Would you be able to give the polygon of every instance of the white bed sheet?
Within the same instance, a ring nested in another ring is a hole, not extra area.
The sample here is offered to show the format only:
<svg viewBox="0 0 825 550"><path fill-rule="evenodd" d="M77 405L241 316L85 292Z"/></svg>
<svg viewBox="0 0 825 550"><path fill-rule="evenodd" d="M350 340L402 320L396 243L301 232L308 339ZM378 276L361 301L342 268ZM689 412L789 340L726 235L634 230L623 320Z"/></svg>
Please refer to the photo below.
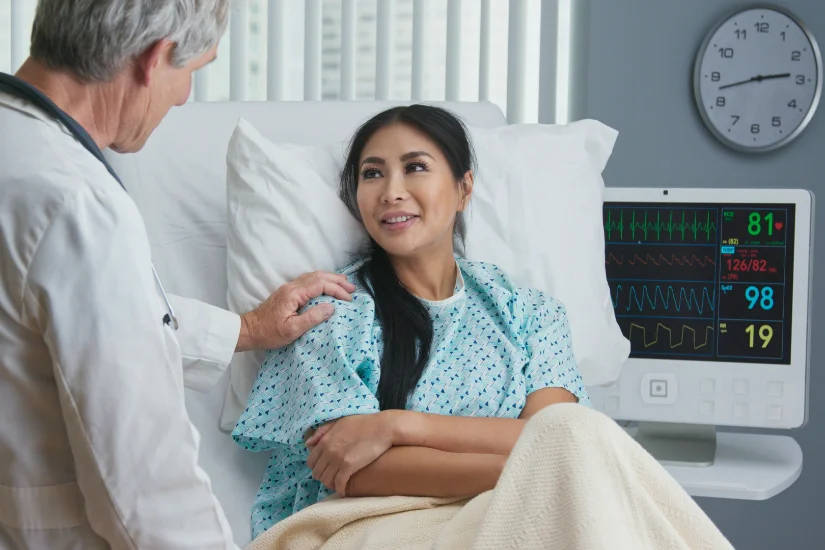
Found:
<svg viewBox="0 0 825 550"><path fill-rule="evenodd" d="M171 112L138 154L122 155L107 151L106 155L121 178L143 215L152 247L153 259L167 291L226 308L226 172L225 161L227 145L239 118L251 120L268 139L301 144L334 142L348 138L357 126L372 114L400 102L260 102L190 103ZM201 434L200 463L211 479L213 489L224 508L238 544L244 546L250 539L250 510L268 458L265 453L255 454L241 450L218 426L228 382L226 375L217 386L206 394L187 390L186 401L192 421ZM472 126L489 127L507 124L499 108L490 103L435 103L457 112Z"/></svg>

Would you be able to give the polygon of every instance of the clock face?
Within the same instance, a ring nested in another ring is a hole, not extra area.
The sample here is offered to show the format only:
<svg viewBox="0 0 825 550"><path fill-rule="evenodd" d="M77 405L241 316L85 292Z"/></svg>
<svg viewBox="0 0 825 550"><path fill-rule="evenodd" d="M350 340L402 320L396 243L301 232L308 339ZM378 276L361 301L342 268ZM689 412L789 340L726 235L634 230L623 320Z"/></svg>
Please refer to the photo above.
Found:
<svg viewBox="0 0 825 550"><path fill-rule="evenodd" d="M697 57L694 78L696 101L705 123L722 142L738 150L756 152L774 149L789 142L801 132L814 114L821 93L822 63L816 41L794 17L774 8L750 8L728 17L709 34Z"/></svg>

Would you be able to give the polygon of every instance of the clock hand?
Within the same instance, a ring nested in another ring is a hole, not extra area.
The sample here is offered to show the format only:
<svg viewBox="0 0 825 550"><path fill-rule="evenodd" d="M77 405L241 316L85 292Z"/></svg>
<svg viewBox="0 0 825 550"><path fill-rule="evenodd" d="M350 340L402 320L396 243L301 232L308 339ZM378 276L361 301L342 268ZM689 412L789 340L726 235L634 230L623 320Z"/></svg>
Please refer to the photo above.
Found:
<svg viewBox="0 0 825 550"><path fill-rule="evenodd" d="M741 81L725 85L719 87L719 91L720 90L756 81L756 82L760 82L764 80L783 78L790 77L790 73L780 73L782 74L764 75L758 75L746 80Z"/></svg>

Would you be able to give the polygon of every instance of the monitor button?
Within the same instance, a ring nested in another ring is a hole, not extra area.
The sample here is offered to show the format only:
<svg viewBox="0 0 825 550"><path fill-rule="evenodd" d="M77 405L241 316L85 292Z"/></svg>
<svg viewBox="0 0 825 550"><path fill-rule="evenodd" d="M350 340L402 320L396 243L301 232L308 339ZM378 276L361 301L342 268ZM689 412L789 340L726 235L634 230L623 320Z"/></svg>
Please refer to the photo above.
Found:
<svg viewBox="0 0 825 550"><path fill-rule="evenodd" d="M650 382L650 397L659 397L666 398L668 394L668 381L664 380L652 379Z"/></svg>
<svg viewBox="0 0 825 550"><path fill-rule="evenodd" d="M676 377L671 374L648 374L642 377L641 390L641 395L643 403L654 404L672 404L676 401L677 391L677 386Z"/></svg>
<svg viewBox="0 0 825 550"><path fill-rule="evenodd" d="M749 407L747 403L736 403L734 406L734 416L739 419L747 419L749 412Z"/></svg>
<svg viewBox="0 0 825 550"><path fill-rule="evenodd" d="M703 394L714 394L716 388L715 379L703 379L701 383L700 389Z"/></svg>
<svg viewBox="0 0 825 550"><path fill-rule="evenodd" d="M783 394L783 382L769 382L767 386L767 392L769 396L774 397L781 397Z"/></svg>
<svg viewBox="0 0 825 550"><path fill-rule="evenodd" d="M783 411L781 406L775 405L771 405L768 410L768 418L774 421L778 421L782 420Z"/></svg>
<svg viewBox="0 0 825 550"><path fill-rule="evenodd" d="M747 380L735 380L734 383L734 394L743 396L748 395L749 389L749 384Z"/></svg>
<svg viewBox="0 0 825 550"><path fill-rule="evenodd" d="M715 408L715 405L713 401L700 401L700 414L703 416L713 416Z"/></svg>

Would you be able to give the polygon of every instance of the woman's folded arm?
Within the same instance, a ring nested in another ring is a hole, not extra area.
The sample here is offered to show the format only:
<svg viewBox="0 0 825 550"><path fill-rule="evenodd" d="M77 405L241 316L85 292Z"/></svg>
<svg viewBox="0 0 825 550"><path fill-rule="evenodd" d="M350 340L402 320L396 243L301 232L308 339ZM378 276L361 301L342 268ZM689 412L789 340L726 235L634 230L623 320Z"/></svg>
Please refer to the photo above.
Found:
<svg viewBox="0 0 825 550"><path fill-rule="evenodd" d="M478 494L494 487L504 462L509 455L529 417L545 407L560 402L575 402L575 397L564 389L545 388L529 395L519 419L457 417L400 410L386 410L378 413L348 416L321 426L316 432L308 434L305 444L311 449L307 462L314 478L330 489L346 495L374 495L460 496Z"/></svg>
<svg viewBox="0 0 825 550"><path fill-rule="evenodd" d="M494 488L505 464L506 457L494 454L457 453L422 447L392 447L376 460L353 475L347 484L346 495L352 497L381 496L415 496L448 497L474 496Z"/></svg>
<svg viewBox="0 0 825 550"><path fill-rule="evenodd" d="M527 398L525 407L518 419L450 416L410 411L389 411L393 434L393 445L423 447L456 453L470 453L504 455L509 455L528 419L542 408L561 402L576 402L576 397L563 388L544 388L531 393Z"/></svg>

